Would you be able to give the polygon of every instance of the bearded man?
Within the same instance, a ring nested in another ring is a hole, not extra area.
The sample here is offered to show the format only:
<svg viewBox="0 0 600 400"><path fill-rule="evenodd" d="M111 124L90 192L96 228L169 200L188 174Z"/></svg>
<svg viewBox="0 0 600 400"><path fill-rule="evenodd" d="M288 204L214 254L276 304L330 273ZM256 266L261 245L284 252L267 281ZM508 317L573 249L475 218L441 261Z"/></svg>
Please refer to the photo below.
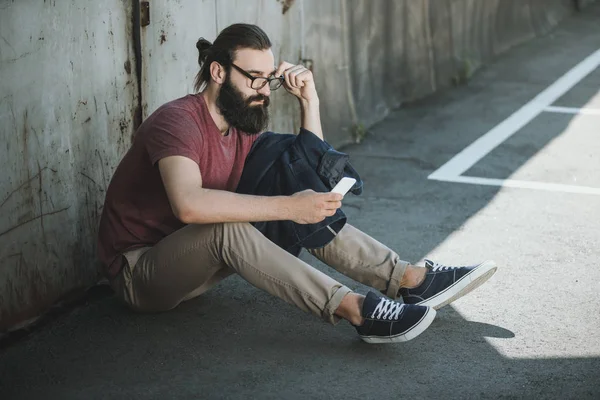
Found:
<svg viewBox="0 0 600 400"><path fill-rule="evenodd" d="M188 300L200 295L231 274L237 273L251 284L333 324L345 319L355 326L361 338L368 343L405 342L422 333L433 321L437 309L464 295L487 280L497 269L491 261L468 267L449 267L429 261L422 267L406 263L392 250L349 224L345 225L330 243L322 248L309 250L311 254L342 273L375 289L364 296L355 292L277 246L255 228L251 222L288 220L301 224L315 224L335 214L342 204L343 195L306 190L289 196L257 196L235 193L244 167L244 162L254 143L268 123L269 95L282 86L300 102L302 127L323 139L319 110L319 101L312 73L303 66L282 62L276 67L269 37L258 26L246 24L235 24L224 29L212 44L204 39L198 41L200 71L196 79L196 92L163 105L144 121L136 133L133 144L117 168L107 191L98 237L99 254L105 273L118 297L134 310L145 312L167 311Z"/></svg>

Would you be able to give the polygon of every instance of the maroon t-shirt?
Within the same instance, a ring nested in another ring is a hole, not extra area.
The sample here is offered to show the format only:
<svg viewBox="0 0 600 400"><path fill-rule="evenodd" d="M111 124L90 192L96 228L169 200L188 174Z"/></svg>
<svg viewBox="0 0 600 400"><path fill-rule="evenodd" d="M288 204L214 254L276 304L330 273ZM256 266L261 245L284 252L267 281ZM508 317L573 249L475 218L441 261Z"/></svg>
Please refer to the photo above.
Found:
<svg viewBox="0 0 600 400"><path fill-rule="evenodd" d="M232 128L227 136L222 135L211 116L201 94L186 96L163 105L144 121L136 133L133 144L118 166L108 188L99 228L98 246L99 256L109 278L115 277L122 267L121 254L139 247L151 246L185 225L173 215L158 167L158 161L163 158L176 155L187 157L197 163L202 176L202 184L204 188L235 191L241 176L245 159L258 135L250 135Z"/></svg>

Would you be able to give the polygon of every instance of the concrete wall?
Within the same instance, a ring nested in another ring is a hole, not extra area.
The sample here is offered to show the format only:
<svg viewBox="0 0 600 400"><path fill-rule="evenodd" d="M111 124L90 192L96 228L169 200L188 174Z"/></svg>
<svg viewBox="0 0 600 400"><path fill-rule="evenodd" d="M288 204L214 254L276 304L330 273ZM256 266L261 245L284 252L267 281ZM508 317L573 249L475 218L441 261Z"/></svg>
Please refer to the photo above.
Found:
<svg viewBox="0 0 600 400"><path fill-rule="evenodd" d="M137 104L137 83L132 74L135 63L131 41L131 13L129 1L107 0L102 2L71 0L44 1L24 0L17 2L2 0L0 7L0 168L3 172L0 176L0 331L35 316L71 289L92 284L98 279L95 269L95 233L105 191L116 164L130 143L134 110Z"/></svg>
<svg viewBox="0 0 600 400"><path fill-rule="evenodd" d="M151 1L150 25L140 29L140 78L136 77L132 0L44 0L0 0L0 165L4 173L0 178L0 331L36 315L73 288L89 286L98 280L94 256L96 230L104 193L116 165L129 145L137 109L146 117L162 103L191 92L197 65L195 42L201 35L212 41L220 30L232 23L242 21L260 24L272 38L276 59L296 62L303 60L312 66L321 98L323 122L328 141L338 145L360 138L366 128L403 103L463 82L479 66L514 45L546 32L575 9L573 0L185 0ZM295 132L299 126L297 103L282 90L274 93L272 129L282 132Z"/></svg>
<svg viewBox="0 0 600 400"><path fill-rule="evenodd" d="M481 65L512 46L545 33L563 18L573 12L573 2L569 0L458 0L384 1L341 0L346 12L344 19L338 19L340 25L318 27L308 48L312 50L322 36L335 36L338 42L348 41L347 54L338 53L335 57L328 57L326 52L314 55L317 62L327 63L319 68L319 83L326 79L325 72L336 68L332 63L335 59L346 60L342 68L350 67L350 89L344 90L341 84L326 93L325 104L337 104L332 115L343 115L354 105L353 119L326 120L326 133L338 143L348 140L347 133L355 131L351 126L367 127L380 120L392 109L396 108L406 101L410 101L462 82ZM319 2L315 0L306 8L312 12L328 12L314 7ZM322 2L321 9L331 2ZM312 15L305 18L311 21Z"/></svg>
<svg viewBox="0 0 600 400"><path fill-rule="evenodd" d="M142 89L145 117L164 102L190 92L197 69L196 38L203 36L212 41L221 29L234 22L246 22L258 24L266 30L273 42L276 59L293 62L308 61L312 66L321 98L324 128L328 140L339 145L360 138L365 128L380 120L391 110L406 102L463 82L481 65L511 47L546 32L575 10L574 0L394 0L262 0L258 1L224 0L219 1L164 0L151 5L153 22L143 29L144 69ZM281 91L273 93L273 115L271 129L282 132L296 132L300 122L296 103Z"/></svg>

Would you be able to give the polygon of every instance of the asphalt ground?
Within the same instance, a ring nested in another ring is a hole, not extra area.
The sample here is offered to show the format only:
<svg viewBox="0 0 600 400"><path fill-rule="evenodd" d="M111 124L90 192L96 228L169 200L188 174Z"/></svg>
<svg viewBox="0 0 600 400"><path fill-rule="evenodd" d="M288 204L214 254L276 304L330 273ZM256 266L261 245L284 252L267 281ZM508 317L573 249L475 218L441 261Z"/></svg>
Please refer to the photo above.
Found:
<svg viewBox="0 0 600 400"><path fill-rule="evenodd" d="M467 264L493 258L500 269L485 285L440 311L430 328L416 339L405 344L371 345L362 342L347 322L333 327L255 288L236 276L228 279L204 295L163 314L133 314L112 297L94 301L52 321L42 329L0 351L0 399L206 398L257 399L527 398L600 399L600 228L600 188L600 115L542 111L459 175L479 178L485 185L427 179L462 151L495 128L600 47L600 7L596 6L565 22L547 36L515 48L478 72L467 84L400 109L372 129L364 144L344 148L366 184L362 197L347 196L343 205L351 223L398 251L404 259L415 262L427 257L448 264ZM600 109L600 69L596 68L551 105L593 111ZM303 258L363 294L366 288L304 254ZM590 188L589 193L578 193L573 187Z"/></svg>

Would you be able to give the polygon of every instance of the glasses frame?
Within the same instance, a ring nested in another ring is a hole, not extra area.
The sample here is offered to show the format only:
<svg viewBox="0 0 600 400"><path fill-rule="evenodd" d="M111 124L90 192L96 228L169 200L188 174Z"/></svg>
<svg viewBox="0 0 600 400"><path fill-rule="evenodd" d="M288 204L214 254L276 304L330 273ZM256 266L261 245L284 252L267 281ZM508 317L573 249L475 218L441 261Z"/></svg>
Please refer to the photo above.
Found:
<svg viewBox="0 0 600 400"><path fill-rule="evenodd" d="M243 69L233 63L231 65L239 72L252 81L250 87L255 90L260 90L268 84L271 91L276 90L281 87L285 79L283 76L275 77L256 77L252 75ZM262 85L256 89L254 86L254 82L258 79L264 80ZM271 81L278 81L279 85L274 88L271 87Z"/></svg>

